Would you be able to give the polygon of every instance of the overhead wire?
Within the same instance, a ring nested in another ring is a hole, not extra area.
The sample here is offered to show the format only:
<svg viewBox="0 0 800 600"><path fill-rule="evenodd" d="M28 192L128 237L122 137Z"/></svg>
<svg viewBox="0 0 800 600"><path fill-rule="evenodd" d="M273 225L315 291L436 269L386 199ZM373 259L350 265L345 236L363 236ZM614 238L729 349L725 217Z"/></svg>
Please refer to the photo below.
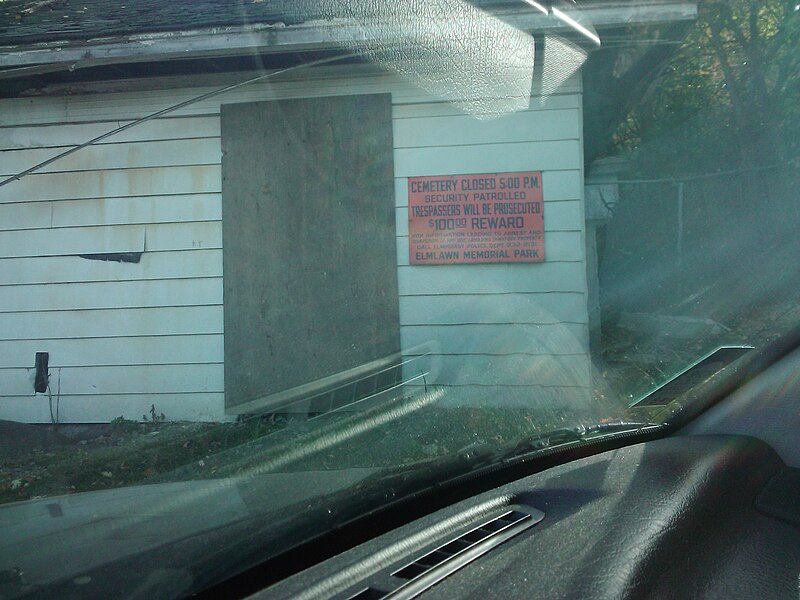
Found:
<svg viewBox="0 0 800 600"><path fill-rule="evenodd" d="M294 65L266 73L198 95L125 124L80 144L74 146L46 160L40 162L18 173L0 181L0 188L37 171L78 151L145 122L158 118L175 111L204 100L262 80L304 68L308 68L345 60L357 56L356 52L351 52L330 57L326 57L307 62Z"/></svg>

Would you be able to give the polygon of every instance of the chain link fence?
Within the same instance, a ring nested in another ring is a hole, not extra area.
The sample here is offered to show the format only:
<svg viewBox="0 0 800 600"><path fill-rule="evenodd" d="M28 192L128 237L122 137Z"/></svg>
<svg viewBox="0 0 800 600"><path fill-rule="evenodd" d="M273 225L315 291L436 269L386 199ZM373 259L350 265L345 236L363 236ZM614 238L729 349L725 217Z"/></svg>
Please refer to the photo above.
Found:
<svg viewBox="0 0 800 600"><path fill-rule="evenodd" d="M775 166L676 179L619 181L619 201L613 208L613 216L598 235L600 298L604 321L615 322L622 313L653 313L712 318L724 324L740 318L745 307L757 307L781 297L795 294L800 254L798 239L800 223L800 166L796 161Z"/></svg>

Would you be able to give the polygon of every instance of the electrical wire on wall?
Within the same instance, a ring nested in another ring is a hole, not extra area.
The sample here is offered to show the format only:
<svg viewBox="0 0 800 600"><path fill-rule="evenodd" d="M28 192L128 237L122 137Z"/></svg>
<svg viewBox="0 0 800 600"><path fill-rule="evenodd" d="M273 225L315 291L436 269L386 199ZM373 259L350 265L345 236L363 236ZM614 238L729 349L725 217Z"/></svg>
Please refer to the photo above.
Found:
<svg viewBox="0 0 800 600"><path fill-rule="evenodd" d="M47 387L49 406L52 425L58 425L60 421L60 404L61 382L61 367L58 370L57 390L56 397L56 405L55 414L53 411L53 404L52 391L49 379L49 372L48 375L48 382Z"/></svg>

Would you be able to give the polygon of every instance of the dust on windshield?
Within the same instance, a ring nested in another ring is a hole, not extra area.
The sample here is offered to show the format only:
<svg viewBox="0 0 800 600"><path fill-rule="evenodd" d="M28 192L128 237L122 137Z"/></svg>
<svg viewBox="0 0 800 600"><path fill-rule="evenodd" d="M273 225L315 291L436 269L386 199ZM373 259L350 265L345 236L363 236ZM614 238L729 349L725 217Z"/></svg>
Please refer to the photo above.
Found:
<svg viewBox="0 0 800 600"><path fill-rule="evenodd" d="M618 3L428 0L402 2L258 3L209 7L203 19L191 20L171 3L154 2L145 13L133 7L5 0L0 9L0 501L33 503L54 518L104 492L112 512L161 489L177 498L164 512L228 494L231 512L184 525L187 533L273 509L303 515L322 495L380 489L382 472L457 474L468 468L476 449L507 448L547 432L625 422L631 404L719 346L767 347L798 324L800 297L797 270L800 9L793 0ZM21 586L10 546L0 544L1 566ZM23 551L31 581L47 572ZM25 531L12 536L24 548Z"/></svg>

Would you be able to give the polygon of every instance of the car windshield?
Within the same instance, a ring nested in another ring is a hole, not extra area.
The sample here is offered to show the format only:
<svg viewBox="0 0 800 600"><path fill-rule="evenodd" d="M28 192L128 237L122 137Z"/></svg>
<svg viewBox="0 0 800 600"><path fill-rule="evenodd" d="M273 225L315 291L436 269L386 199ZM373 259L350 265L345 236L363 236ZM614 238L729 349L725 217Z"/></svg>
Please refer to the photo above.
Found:
<svg viewBox="0 0 800 600"><path fill-rule="evenodd" d="M401 499L511 460L621 432L655 429L688 405L683 393L732 373L729 366L775 343L800 324L800 293L797 191L800 187L800 7L795 0L599 0L595 2L505 0L166 1L0 0L0 527L0 598L39 593L168 597L188 595ZM676 386L676 377L689 369L695 379Z"/></svg>

